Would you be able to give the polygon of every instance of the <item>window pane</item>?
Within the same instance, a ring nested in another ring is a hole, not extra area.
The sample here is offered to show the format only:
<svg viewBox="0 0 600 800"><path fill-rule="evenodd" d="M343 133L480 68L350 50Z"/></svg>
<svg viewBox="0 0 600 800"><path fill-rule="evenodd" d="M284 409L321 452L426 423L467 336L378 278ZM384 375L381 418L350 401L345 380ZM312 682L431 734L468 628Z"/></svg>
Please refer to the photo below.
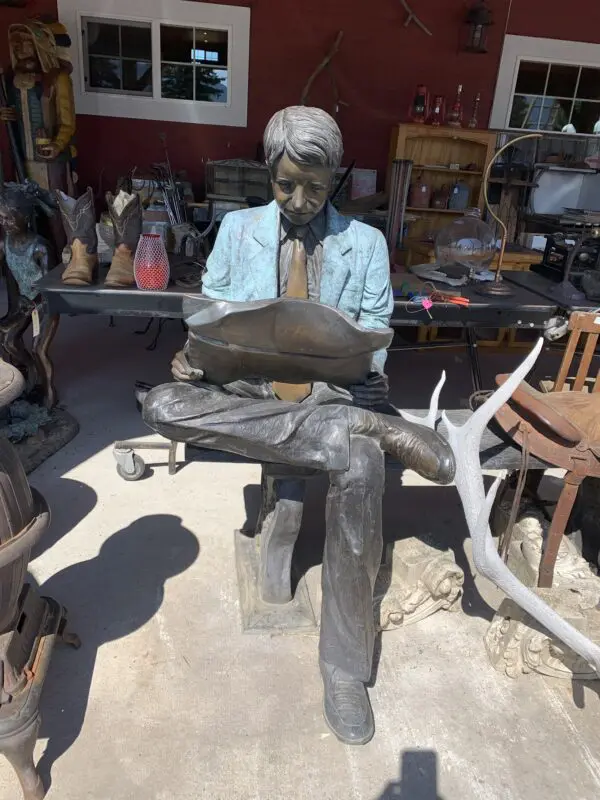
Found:
<svg viewBox="0 0 600 800"><path fill-rule="evenodd" d="M120 56L119 39L119 26L115 24L88 22L87 27L87 39L88 53L96 55L116 56Z"/></svg>
<svg viewBox="0 0 600 800"><path fill-rule="evenodd" d="M187 28L161 25L161 60L168 62L191 63L193 59L194 39L194 32L192 28Z"/></svg>
<svg viewBox="0 0 600 800"><path fill-rule="evenodd" d="M546 63L521 61L519 68L517 82L515 91L519 93L540 95L544 94L547 74L549 65Z"/></svg>
<svg viewBox="0 0 600 800"><path fill-rule="evenodd" d="M536 129L539 127L539 120L542 103L543 98L532 96L514 95L513 102L509 124L509 127L515 128Z"/></svg>
<svg viewBox="0 0 600 800"><path fill-rule="evenodd" d="M546 95L572 98L574 96L579 72L579 66L557 65L551 65Z"/></svg>
<svg viewBox="0 0 600 800"><path fill-rule="evenodd" d="M151 60L152 56L151 31L150 27L133 26L121 25L121 38L122 56L136 59Z"/></svg>
<svg viewBox="0 0 600 800"><path fill-rule="evenodd" d="M575 101L573 111L572 122L576 129L577 133L593 134L596 123L600 121L600 103L596 102L589 102Z"/></svg>
<svg viewBox="0 0 600 800"><path fill-rule="evenodd" d="M122 63L123 85L123 89L127 91L148 93L146 94L152 94L152 66L151 62L142 61L124 60Z"/></svg>
<svg viewBox="0 0 600 800"><path fill-rule="evenodd" d="M184 99L193 100L193 67L175 65L167 64L163 64L161 72L161 93L164 98Z"/></svg>
<svg viewBox="0 0 600 800"><path fill-rule="evenodd" d="M563 127L569 123L572 104L572 100L568 100L550 97L545 97L543 103L540 127L541 130L561 131Z"/></svg>
<svg viewBox="0 0 600 800"><path fill-rule="evenodd" d="M197 29L196 34L194 60L214 66L228 66L228 35L227 31L219 31L213 30Z"/></svg>
<svg viewBox="0 0 600 800"><path fill-rule="evenodd" d="M228 71L223 69L212 69L200 67L196 69L196 100L201 101L219 102L223 103L227 102L228 96Z"/></svg>
<svg viewBox="0 0 600 800"><path fill-rule="evenodd" d="M118 59L114 59L92 56L89 60L90 71L89 72L89 86L93 88L110 89L121 90L121 61Z"/></svg>
<svg viewBox="0 0 600 800"><path fill-rule="evenodd" d="M600 69L587 68L583 67L581 71L581 75L577 95L580 98L600 100Z"/></svg>

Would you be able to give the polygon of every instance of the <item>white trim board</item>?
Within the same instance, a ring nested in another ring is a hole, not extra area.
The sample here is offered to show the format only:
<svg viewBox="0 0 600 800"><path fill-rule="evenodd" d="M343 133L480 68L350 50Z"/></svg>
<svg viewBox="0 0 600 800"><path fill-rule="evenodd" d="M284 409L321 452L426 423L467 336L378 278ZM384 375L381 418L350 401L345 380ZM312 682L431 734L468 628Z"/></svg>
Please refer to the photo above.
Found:
<svg viewBox="0 0 600 800"><path fill-rule="evenodd" d="M232 6L183 0L57 0L59 19L67 28L72 40L73 78L76 112L80 114L125 118L243 127L247 126L248 78L250 23L250 9L246 7ZM152 24L153 49L154 97L85 92L82 29L81 20L84 16L99 19L145 21ZM159 40L160 23L200 27L227 29L229 36L229 83L227 104L162 98L158 96L160 85L157 75L156 62L160 61Z"/></svg>
<svg viewBox="0 0 600 800"><path fill-rule="evenodd" d="M572 64L600 68L600 44L511 35L506 35L504 42L496 86L489 127L493 129L508 129L512 99L517 78L519 64L521 60Z"/></svg>

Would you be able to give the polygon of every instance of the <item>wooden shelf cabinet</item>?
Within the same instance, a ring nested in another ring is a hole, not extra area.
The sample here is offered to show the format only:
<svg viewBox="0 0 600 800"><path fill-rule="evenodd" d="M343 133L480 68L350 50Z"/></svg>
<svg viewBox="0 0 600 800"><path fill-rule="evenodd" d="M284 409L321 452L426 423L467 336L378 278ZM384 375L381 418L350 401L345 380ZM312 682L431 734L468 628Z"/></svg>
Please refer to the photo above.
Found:
<svg viewBox="0 0 600 800"><path fill-rule="evenodd" d="M423 179L430 185L432 195L446 184L449 188L459 180L470 188L469 206L484 209L483 175L486 167L495 154L496 134L488 131L445 127L435 127L418 124L401 124L393 128L390 149L390 169L388 173L388 189L391 170L391 162L395 159L409 159L413 161L412 180ZM409 239L419 241L430 239L437 231L451 222L451 215L464 213L449 209L421 208L410 208L419 218L409 227ZM450 165L459 165L453 169Z"/></svg>

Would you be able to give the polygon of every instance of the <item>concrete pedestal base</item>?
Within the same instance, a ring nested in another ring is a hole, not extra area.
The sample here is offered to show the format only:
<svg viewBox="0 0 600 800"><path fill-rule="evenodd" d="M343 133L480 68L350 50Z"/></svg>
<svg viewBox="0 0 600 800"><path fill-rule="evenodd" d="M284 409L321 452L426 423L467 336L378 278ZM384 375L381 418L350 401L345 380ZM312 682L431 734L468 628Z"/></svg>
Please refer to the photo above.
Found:
<svg viewBox="0 0 600 800"><path fill-rule="evenodd" d="M301 578L291 601L283 604L266 603L260 596L260 535L250 536L241 531L235 531L235 553L240 603L242 630L248 633L308 633L317 631L317 622L306 584L305 578Z"/></svg>

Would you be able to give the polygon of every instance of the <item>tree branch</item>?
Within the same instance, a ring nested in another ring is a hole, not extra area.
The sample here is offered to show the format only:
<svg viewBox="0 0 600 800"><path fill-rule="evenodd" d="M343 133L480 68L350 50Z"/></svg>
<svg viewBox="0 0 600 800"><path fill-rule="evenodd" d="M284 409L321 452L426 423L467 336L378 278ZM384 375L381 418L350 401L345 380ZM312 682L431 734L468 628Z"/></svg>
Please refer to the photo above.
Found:
<svg viewBox="0 0 600 800"><path fill-rule="evenodd" d="M303 90L300 102L300 105L305 105L307 101L310 90L317 77L327 68L334 57L337 53L344 35L344 31L340 31L337 36L333 45L324 59L323 59L309 78Z"/></svg>
<svg viewBox="0 0 600 800"><path fill-rule="evenodd" d="M400 1L408 16L404 23L404 27L408 27L412 21L428 35L432 37L432 32L421 21L417 16L412 9L408 4L407 0L400 0Z"/></svg>

